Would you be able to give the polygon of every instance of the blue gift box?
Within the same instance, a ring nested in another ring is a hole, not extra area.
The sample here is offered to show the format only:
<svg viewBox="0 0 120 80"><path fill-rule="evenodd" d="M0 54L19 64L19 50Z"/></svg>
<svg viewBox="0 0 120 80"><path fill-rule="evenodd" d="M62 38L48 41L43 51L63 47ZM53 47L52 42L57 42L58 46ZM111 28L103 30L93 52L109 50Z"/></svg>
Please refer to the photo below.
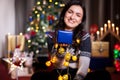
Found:
<svg viewBox="0 0 120 80"><path fill-rule="evenodd" d="M59 43L68 44L72 44L73 31L72 33L72 31L68 31L58 30L57 42Z"/></svg>

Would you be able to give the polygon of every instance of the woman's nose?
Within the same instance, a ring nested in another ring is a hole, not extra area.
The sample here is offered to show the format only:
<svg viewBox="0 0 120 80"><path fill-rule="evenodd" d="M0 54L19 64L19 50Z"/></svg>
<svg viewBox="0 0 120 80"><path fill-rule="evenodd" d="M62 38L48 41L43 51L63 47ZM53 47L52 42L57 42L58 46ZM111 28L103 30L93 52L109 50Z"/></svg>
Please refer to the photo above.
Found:
<svg viewBox="0 0 120 80"><path fill-rule="evenodd" d="M72 20L73 19L75 18L75 14L73 14L70 16Z"/></svg>

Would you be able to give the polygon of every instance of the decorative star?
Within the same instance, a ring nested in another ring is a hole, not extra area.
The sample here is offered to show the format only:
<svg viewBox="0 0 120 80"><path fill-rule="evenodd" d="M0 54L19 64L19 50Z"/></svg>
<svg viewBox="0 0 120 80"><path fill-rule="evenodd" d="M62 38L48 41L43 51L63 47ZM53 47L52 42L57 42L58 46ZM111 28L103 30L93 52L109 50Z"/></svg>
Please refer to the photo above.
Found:
<svg viewBox="0 0 120 80"><path fill-rule="evenodd" d="M17 69L21 69L22 71L23 67L23 64L26 60L25 53L22 53L18 47L17 50L16 48L13 54L13 57L9 58L3 58L3 60L10 64L10 69L9 73L10 73L14 70Z"/></svg>
<svg viewBox="0 0 120 80"><path fill-rule="evenodd" d="M16 69L18 69L22 70L23 68L23 64L26 60L27 59L23 57L19 57L19 59L15 61L14 62L13 58L4 58L3 60L10 64L10 69L9 73L10 73ZM18 58L18 57L17 56L17 58Z"/></svg>

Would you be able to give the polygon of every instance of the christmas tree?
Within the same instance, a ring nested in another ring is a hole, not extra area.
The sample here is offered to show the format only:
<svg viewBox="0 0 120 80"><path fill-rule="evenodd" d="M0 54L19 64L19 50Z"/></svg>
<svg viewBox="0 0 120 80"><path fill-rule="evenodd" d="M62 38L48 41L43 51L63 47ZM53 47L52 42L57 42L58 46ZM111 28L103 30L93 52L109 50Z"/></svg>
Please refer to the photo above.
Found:
<svg viewBox="0 0 120 80"><path fill-rule="evenodd" d="M37 0L36 3L36 4L33 8L31 13L29 17L29 20L27 24L27 28L25 36L26 40L25 45L26 43L26 48L29 53L32 52L34 53L34 56L36 56L42 53L44 53L43 49L47 49L47 44L46 40L47 34L48 32L53 30L55 25L57 24L60 14L61 10L65 5L63 1L61 0Z"/></svg>

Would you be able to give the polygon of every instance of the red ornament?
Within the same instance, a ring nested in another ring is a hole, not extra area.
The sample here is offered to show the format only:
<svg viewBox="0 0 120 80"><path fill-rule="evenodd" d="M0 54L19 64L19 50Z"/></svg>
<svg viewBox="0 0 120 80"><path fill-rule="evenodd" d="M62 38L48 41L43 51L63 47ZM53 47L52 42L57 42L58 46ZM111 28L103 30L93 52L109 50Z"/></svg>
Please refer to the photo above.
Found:
<svg viewBox="0 0 120 80"><path fill-rule="evenodd" d="M92 24L90 27L90 34L95 34L97 32L98 28L99 27L95 24Z"/></svg>
<svg viewBox="0 0 120 80"><path fill-rule="evenodd" d="M35 36L36 34L37 33L33 30L30 32L31 36Z"/></svg>
<svg viewBox="0 0 120 80"><path fill-rule="evenodd" d="M48 22L50 19L50 14L47 18Z"/></svg>

